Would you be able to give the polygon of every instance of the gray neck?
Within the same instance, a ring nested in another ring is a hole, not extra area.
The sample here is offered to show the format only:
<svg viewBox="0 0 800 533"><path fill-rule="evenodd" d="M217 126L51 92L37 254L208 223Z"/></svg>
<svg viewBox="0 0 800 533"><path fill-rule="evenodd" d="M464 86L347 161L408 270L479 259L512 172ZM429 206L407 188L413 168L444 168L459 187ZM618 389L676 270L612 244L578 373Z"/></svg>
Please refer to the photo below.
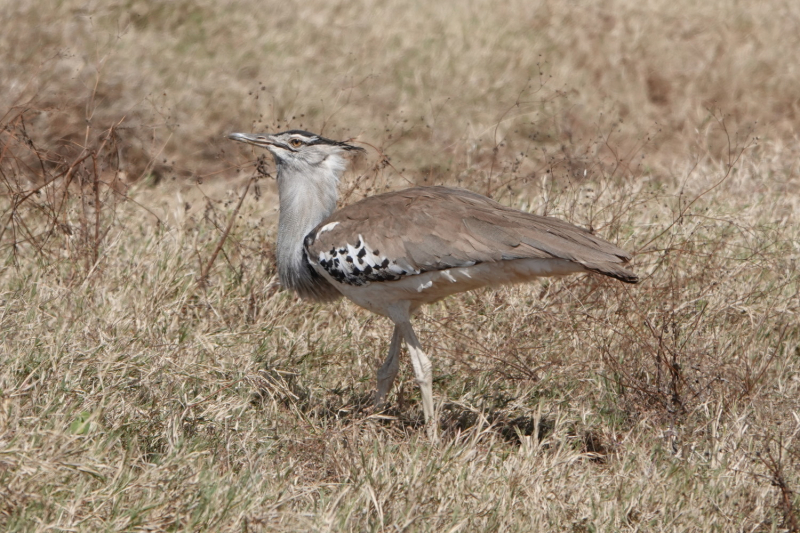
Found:
<svg viewBox="0 0 800 533"><path fill-rule="evenodd" d="M344 161L337 155L331 155L318 165L303 164L299 166L280 161L277 162L277 179L279 191L280 211L276 253L280 280L283 286L293 290L301 296L317 299L330 299L319 293L332 289L326 281L315 274L308 264L304 256L304 239L315 227L331 215L336 207L338 197L337 188L339 178L344 169Z"/></svg>

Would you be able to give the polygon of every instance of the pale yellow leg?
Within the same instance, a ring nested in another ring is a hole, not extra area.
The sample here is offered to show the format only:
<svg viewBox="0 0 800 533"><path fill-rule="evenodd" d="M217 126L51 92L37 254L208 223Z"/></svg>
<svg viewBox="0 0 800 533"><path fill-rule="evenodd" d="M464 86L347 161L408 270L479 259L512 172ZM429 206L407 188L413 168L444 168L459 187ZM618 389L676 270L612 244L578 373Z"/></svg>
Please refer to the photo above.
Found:
<svg viewBox="0 0 800 533"><path fill-rule="evenodd" d="M426 423L427 434L431 440L436 440L437 436L438 423L435 418L432 390L432 370L430 360L423 350L414 332L410 320L397 324L401 331L409 351L417 382L420 388L421 392L423 407L423 411Z"/></svg>
<svg viewBox="0 0 800 533"><path fill-rule="evenodd" d="M395 325L392 339L387 357L377 373L377 391L375 401L375 406L381 408L384 404L387 396L398 373L399 367L399 358L402 339L402 335L399 327Z"/></svg>

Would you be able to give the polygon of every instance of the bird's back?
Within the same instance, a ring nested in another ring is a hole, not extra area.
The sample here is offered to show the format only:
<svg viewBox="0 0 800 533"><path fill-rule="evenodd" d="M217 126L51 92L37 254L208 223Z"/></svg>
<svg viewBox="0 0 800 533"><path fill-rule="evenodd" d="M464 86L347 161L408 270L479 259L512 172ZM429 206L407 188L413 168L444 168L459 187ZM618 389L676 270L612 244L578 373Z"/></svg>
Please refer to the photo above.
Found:
<svg viewBox="0 0 800 533"><path fill-rule="evenodd" d="M639 277L622 266L631 259L628 253L578 227L559 219L535 215L506 207L488 198L467 190L442 187L417 187L370 197L342 208L318 226L306 237L305 248L312 265L325 271L336 282L357 287L374 282L389 282L427 272L524 259L560 259L575 263L587 270L597 272L630 283L636 283Z"/></svg>

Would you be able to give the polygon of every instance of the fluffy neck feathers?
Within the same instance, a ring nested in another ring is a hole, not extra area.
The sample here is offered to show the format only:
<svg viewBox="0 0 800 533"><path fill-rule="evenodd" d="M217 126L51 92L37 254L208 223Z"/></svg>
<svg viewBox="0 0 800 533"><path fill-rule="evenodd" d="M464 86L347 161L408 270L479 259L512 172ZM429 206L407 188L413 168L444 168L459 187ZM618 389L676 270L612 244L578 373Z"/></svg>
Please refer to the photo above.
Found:
<svg viewBox="0 0 800 533"><path fill-rule="evenodd" d="M331 215L335 209L338 198L337 186L340 177L345 168L345 161L337 154L331 154L318 164L303 162L293 164L281 160L276 161L280 204L279 225L276 252L279 276L283 286L293 290L303 297L315 299L332 299L331 290L337 296L335 289L310 268L304 255L304 239L315 227Z"/></svg>

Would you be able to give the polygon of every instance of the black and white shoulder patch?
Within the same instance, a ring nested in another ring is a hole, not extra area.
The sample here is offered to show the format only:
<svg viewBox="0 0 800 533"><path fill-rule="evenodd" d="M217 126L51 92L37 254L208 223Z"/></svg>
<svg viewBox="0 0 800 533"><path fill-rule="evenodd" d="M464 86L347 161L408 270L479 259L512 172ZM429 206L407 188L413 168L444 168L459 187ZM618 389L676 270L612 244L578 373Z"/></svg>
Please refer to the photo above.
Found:
<svg viewBox="0 0 800 533"><path fill-rule="evenodd" d="M316 233L312 233L307 236L304 243L309 261L313 267L322 269L332 277L336 282L352 285L359 286L374 282L396 281L405 276L418 274L421 272L404 260L391 259L381 254L379 249L371 247L360 234L356 243L345 243L339 246L333 246L328 250L321 251L315 258L307 251L314 243L318 235L334 227L339 222L334 222L323 227Z"/></svg>

